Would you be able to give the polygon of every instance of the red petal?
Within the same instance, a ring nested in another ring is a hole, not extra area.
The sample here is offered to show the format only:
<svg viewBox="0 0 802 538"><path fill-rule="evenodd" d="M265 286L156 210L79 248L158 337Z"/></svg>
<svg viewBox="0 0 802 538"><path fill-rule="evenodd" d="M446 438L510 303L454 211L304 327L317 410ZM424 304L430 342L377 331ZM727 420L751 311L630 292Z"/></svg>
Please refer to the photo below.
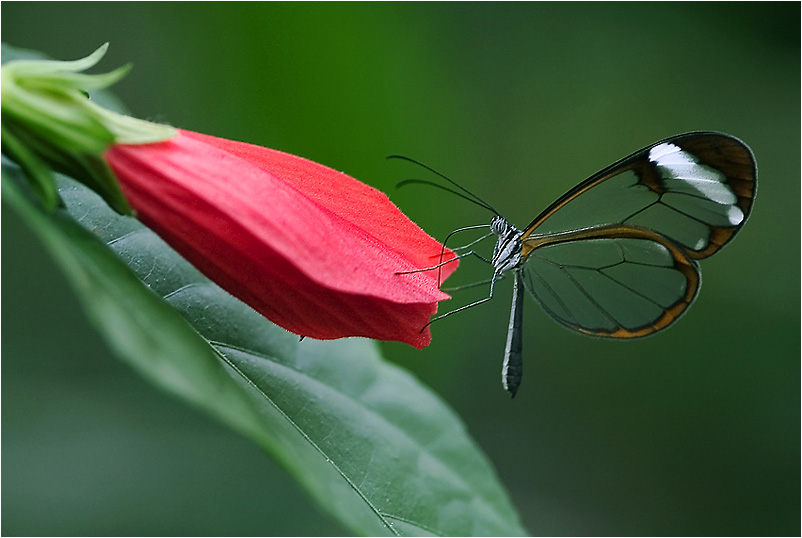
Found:
<svg viewBox="0 0 802 538"><path fill-rule="evenodd" d="M437 289L436 272L399 275L395 273L431 266L438 261L442 247L400 212L383 194L347 176L311 161L265 148L181 131L178 137L162 143L145 145L117 145L105 155L120 181L123 191L142 221L214 281L277 324L297 334L323 339L357 336L402 341L420 348L430 343L429 330L421 331L438 302L449 297ZM455 267L444 267L445 278Z"/></svg>
<svg viewBox="0 0 802 538"><path fill-rule="evenodd" d="M289 184L320 205L365 231L409 260L417 268L430 267L439 263L442 245L427 234L408 218L388 199L387 195L343 173L304 158L264 147L182 130L183 135L208 143L240 157L270 173ZM442 267L442 280L446 279L458 267L456 262ZM443 260L452 258L454 254L447 250Z"/></svg>

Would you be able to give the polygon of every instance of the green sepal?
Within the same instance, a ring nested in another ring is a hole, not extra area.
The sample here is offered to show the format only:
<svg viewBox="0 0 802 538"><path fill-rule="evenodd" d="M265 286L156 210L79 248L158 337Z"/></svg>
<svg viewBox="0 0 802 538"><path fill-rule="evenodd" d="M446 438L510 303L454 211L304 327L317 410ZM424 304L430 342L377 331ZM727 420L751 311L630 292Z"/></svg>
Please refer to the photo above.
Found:
<svg viewBox="0 0 802 538"><path fill-rule="evenodd" d="M80 72L97 64L106 52L109 44L104 44L87 57L73 61L61 61L30 59L9 61L2 66L2 121L3 151L21 164L46 209L55 207L57 194L53 190L51 169L72 176L97 192L118 212L129 215L133 212L103 156L104 152L114 144L143 144L163 141L178 135L173 127L148 122L114 112L101 107L90 100L87 90L103 89L116 82L130 70L130 64L104 74L86 74Z"/></svg>
<svg viewBox="0 0 802 538"><path fill-rule="evenodd" d="M0 128L2 132L2 152L18 163L24 171L32 188L47 211L53 211L58 205L59 197L52 171L45 162L40 159L12 134L8 130L4 123Z"/></svg>

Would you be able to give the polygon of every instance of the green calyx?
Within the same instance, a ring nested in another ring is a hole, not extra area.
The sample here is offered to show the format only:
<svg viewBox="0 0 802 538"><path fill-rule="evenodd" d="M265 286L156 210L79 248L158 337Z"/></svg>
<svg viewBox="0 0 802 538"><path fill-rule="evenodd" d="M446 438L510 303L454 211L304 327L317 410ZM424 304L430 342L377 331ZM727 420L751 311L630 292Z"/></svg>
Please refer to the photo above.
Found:
<svg viewBox="0 0 802 538"><path fill-rule="evenodd" d="M106 88L121 79L129 70L131 66L124 66L104 74L86 74L82 72L98 63L106 53L109 44L105 44L88 56L74 61L24 60L10 61L2 66L2 150L25 170L33 188L47 209L53 210L58 203L58 195L52 175L53 170L67 174L84 183L103 197L117 212L130 215L132 211L114 176L103 157L104 151L114 144L143 144L164 141L177 135L176 130L169 126L152 123L112 112L99 106L89 99L88 91Z"/></svg>

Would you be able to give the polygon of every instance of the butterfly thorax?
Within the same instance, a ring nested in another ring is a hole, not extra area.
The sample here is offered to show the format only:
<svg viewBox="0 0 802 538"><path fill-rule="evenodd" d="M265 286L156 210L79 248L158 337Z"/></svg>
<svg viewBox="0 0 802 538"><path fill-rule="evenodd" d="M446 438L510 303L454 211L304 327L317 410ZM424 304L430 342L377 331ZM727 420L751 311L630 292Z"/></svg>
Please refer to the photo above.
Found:
<svg viewBox="0 0 802 538"><path fill-rule="evenodd" d="M493 233L499 236L495 246L492 261L496 275L513 268L517 267L522 262L522 248L520 240L523 231L512 225L502 217L498 215L491 219L490 228Z"/></svg>

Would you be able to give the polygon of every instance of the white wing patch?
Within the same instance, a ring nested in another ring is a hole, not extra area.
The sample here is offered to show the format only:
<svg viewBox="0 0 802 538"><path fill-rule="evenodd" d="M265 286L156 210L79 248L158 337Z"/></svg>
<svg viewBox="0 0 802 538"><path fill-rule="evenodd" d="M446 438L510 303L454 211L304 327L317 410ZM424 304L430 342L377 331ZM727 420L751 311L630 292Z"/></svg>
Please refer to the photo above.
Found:
<svg viewBox="0 0 802 538"><path fill-rule="evenodd" d="M726 222L733 226L740 224L744 219L744 213L736 204L738 199L732 188L727 184L727 176L716 169L700 164L693 155L670 143L660 143L649 150L649 160L654 163L660 174L663 185L668 192L693 196L708 201L725 206L717 212L726 218Z"/></svg>

